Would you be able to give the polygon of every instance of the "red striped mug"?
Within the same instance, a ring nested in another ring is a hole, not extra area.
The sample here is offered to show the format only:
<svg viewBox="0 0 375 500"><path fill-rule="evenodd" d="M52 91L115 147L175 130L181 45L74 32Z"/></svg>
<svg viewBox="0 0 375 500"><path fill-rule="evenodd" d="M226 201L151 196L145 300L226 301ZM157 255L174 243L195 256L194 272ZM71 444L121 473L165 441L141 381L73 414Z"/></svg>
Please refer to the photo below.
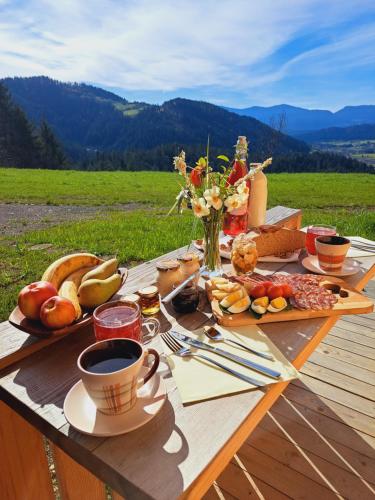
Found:
<svg viewBox="0 0 375 500"><path fill-rule="evenodd" d="M340 271L342 267L351 244L349 239L339 236L321 236L316 238L315 242L319 264L322 269L327 272L332 271Z"/></svg>

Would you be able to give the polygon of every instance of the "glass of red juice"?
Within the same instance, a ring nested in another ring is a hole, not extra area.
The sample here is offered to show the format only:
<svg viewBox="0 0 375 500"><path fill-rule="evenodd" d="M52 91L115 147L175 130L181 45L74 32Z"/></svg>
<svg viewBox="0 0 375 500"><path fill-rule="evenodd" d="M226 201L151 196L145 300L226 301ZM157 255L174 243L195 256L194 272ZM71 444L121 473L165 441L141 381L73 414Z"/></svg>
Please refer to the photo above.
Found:
<svg viewBox="0 0 375 500"><path fill-rule="evenodd" d="M141 310L138 304L119 300L103 304L95 309L93 316L94 318L94 329L96 340L98 341L116 338L128 338L143 343L150 341L160 331L160 322L155 318L142 319ZM144 329L148 331L144 336Z"/></svg>
<svg viewBox="0 0 375 500"><path fill-rule="evenodd" d="M309 226L307 230L306 241L306 246L307 252L311 255L317 255L315 244L315 239L319 236L336 236L336 227L329 225L316 224L318 225L313 225Z"/></svg>

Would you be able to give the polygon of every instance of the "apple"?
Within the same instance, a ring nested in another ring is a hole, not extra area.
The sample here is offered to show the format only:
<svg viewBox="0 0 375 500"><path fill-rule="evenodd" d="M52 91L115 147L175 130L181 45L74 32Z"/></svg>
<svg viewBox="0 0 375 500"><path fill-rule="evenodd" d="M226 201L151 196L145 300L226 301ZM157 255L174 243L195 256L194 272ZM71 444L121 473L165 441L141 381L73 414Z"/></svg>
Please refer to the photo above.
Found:
<svg viewBox="0 0 375 500"><path fill-rule="evenodd" d="M52 284L46 281L40 281L29 284L20 291L18 298L18 307L27 319L38 320L40 319L40 308L45 301L50 298L57 295L57 290Z"/></svg>
<svg viewBox="0 0 375 500"><path fill-rule="evenodd" d="M44 326L50 329L59 329L69 325L75 320L76 316L76 312L73 303L69 300L56 295L50 298L43 303L40 312L40 319Z"/></svg>

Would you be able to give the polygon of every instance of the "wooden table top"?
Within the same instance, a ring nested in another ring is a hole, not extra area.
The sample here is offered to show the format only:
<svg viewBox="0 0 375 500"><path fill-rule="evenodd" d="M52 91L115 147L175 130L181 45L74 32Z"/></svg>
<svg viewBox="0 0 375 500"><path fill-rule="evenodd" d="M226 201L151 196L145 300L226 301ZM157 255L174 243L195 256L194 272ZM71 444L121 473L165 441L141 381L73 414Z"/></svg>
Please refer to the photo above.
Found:
<svg viewBox="0 0 375 500"><path fill-rule="evenodd" d="M181 495L194 484L225 447L233 435L253 413L270 395L270 389L260 389L185 406L181 402L177 388L166 364L162 363L161 369L168 389L168 398L161 412L144 427L125 435L111 438L97 438L83 435L71 428L64 416L62 408L65 396L74 383L79 379L76 362L79 353L88 345L95 341L91 327L61 339L35 340L5 322L0 325L0 365L3 369L0 376L0 398L54 442L73 458L122 495L131 498L173 499ZM289 360L299 367L308 354L316 335L331 320L326 318L310 320L268 324L261 327ZM176 315L170 307L163 308L160 317L163 331L167 331L176 322L190 330L197 328L210 321L210 310L187 315ZM123 292L129 293L154 281L156 259L130 270ZM346 281L360 289L375 273L375 257L358 258L361 263L361 271ZM263 272L281 270L289 273L304 272L299 263L285 264L259 264L256 270ZM297 211L278 207L268 212L268 221L277 222L293 216ZM154 343L158 349L162 350L161 342L157 338ZM169 253L168 257L176 256L182 249Z"/></svg>

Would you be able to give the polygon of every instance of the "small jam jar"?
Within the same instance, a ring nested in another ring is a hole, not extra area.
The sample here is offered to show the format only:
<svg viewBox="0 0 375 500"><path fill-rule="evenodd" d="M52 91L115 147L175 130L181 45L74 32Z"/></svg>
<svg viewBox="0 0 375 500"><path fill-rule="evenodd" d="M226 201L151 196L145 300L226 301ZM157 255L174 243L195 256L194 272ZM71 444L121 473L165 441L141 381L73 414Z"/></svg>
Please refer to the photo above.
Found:
<svg viewBox="0 0 375 500"><path fill-rule="evenodd" d="M194 281L197 285L199 278L198 271L199 271L202 258L201 256L193 252L189 252L178 258L179 263L180 261L182 278L184 280L190 276L194 273L198 273Z"/></svg>
<svg viewBox="0 0 375 500"><path fill-rule="evenodd" d="M160 310L160 305L159 292L157 286L150 286L142 289L137 292L140 298L139 304L141 308L142 315L150 315L157 314Z"/></svg>
<svg viewBox="0 0 375 500"><path fill-rule="evenodd" d="M140 297L138 294L134 293L129 295L123 296L121 300L125 302L129 302L135 304L139 304L140 302Z"/></svg>
<svg viewBox="0 0 375 500"><path fill-rule="evenodd" d="M160 295L163 297L172 291L174 285L181 283L183 280L183 276L181 270L181 266L178 260L171 259L169 260L163 260L158 262L156 266L158 273L156 282Z"/></svg>

